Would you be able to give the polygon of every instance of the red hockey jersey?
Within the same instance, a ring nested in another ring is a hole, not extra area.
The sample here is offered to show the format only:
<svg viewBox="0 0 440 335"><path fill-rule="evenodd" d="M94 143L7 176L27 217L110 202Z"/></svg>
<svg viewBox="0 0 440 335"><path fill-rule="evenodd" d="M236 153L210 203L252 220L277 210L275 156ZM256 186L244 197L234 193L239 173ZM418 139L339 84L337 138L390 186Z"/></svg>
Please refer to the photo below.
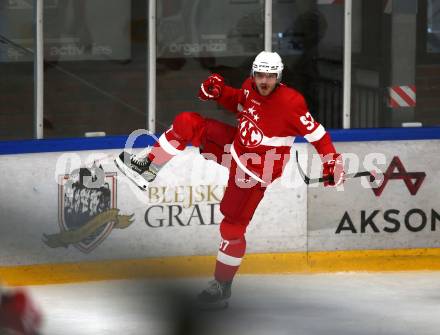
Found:
<svg viewBox="0 0 440 335"><path fill-rule="evenodd" d="M281 84L268 96L260 95L253 83L252 78L248 78L242 85L241 89L236 89L225 85L218 102L223 106L236 114L238 123L238 131L231 148L231 153L238 166L251 177L261 182L269 183L280 176L283 168L289 159L290 150L296 136L303 136L316 147L319 153L323 155L336 152L328 135L322 125L315 121L309 111L302 95L293 89Z"/></svg>

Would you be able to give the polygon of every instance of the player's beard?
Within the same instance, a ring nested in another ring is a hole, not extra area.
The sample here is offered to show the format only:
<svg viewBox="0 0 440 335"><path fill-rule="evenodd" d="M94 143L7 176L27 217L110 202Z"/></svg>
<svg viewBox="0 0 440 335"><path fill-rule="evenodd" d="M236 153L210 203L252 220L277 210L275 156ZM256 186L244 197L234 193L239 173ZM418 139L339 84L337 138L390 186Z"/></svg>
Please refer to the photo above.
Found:
<svg viewBox="0 0 440 335"><path fill-rule="evenodd" d="M269 96L267 95L271 94L275 87L276 86L272 87L269 85L264 83L262 84L257 85L258 91L262 96Z"/></svg>

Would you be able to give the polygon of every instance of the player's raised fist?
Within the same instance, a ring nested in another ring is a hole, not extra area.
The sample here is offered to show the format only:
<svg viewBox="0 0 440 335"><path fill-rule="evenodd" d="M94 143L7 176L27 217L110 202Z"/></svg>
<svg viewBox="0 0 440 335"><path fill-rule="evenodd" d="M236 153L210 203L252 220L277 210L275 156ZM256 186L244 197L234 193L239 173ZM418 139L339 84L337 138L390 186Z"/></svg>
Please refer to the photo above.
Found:
<svg viewBox="0 0 440 335"><path fill-rule="evenodd" d="M325 157L323 165L323 177L328 179L324 181L324 187L336 187L344 182L344 168L343 164L342 155L336 153L329 156L330 157Z"/></svg>
<svg viewBox="0 0 440 335"><path fill-rule="evenodd" d="M198 96L200 100L204 101L209 100L215 100L219 98L221 94L222 90L224 86L224 79L221 75L217 74L212 74L202 83L199 92Z"/></svg>

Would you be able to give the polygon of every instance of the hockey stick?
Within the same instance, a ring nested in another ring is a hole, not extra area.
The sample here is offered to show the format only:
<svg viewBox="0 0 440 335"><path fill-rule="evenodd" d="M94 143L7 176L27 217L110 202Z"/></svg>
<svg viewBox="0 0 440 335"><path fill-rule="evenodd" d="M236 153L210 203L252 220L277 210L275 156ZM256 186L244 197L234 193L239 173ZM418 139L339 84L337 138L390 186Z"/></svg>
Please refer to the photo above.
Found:
<svg viewBox="0 0 440 335"><path fill-rule="evenodd" d="M299 154L297 150L296 153L296 160L299 172L304 182L308 185L320 183L327 181L328 181L332 178L327 177L311 178L307 176L299 163ZM365 176L370 177L370 182L373 182L377 177L373 172L367 171L362 171L364 172L359 172L355 173L347 174L344 175L344 180L348 179L361 177Z"/></svg>

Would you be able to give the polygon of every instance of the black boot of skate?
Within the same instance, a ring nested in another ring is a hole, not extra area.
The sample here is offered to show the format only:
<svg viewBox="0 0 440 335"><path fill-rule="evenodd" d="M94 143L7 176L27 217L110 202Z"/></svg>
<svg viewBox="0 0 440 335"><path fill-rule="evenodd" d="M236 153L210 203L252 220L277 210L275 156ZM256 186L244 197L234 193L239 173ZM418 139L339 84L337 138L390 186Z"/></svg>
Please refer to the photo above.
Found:
<svg viewBox="0 0 440 335"><path fill-rule="evenodd" d="M228 307L228 300L231 295L231 289L232 281L226 282L220 282L216 280L213 280L208 283L208 287L199 294L197 298L197 304L199 309L204 310L215 310L224 309Z"/></svg>
<svg viewBox="0 0 440 335"><path fill-rule="evenodd" d="M137 155L126 153L128 152L123 151L114 161L119 170L137 185L141 190L146 191L150 182L154 180L161 167L151 162L147 157L147 153L144 151Z"/></svg>

